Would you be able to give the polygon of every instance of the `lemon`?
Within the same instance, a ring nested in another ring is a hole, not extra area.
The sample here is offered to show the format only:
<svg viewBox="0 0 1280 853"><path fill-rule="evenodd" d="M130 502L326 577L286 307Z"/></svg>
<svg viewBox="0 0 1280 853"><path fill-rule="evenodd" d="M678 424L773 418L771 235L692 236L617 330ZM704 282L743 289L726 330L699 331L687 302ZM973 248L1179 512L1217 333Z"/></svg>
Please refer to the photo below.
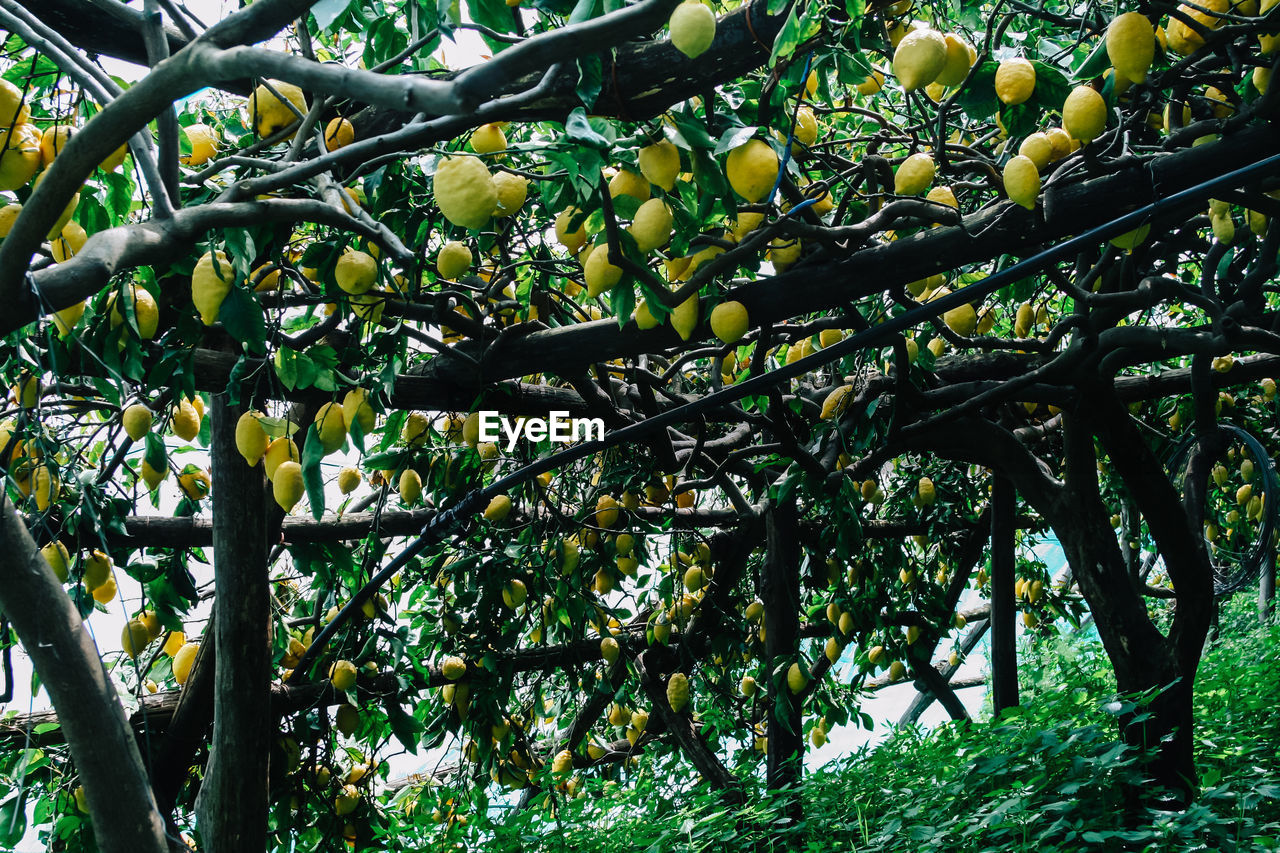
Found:
<svg viewBox="0 0 1280 853"><path fill-rule="evenodd" d="M500 218L510 216L522 208L527 198L529 180L522 176L500 171L492 178L497 192L498 202L493 215Z"/></svg>
<svg viewBox="0 0 1280 853"><path fill-rule="evenodd" d="M300 456L298 448L295 442L286 436L282 436L271 441L264 456L264 469L269 479L273 479L278 468L281 464L287 461L300 462Z"/></svg>
<svg viewBox="0 0 1280 853"><path fill-rule="evenodd" d="M225 253L218 251L216 255L217 267L214 261L215 253L206 252L198 261L193 271L191 281L193 302L200 315L202 323L207 326L213 325L217 318L221 305L230 291L235 277L230 261Z"/></svg>
<svg viewBox="0 0 1280 853"><path fill-rule="evenodd" d="M783 272L799 260L802 250L802 245L800 239L779 237L771 241L766 253L767 258L773 266L776 272Z"/></svg>
<svg viewBox="0 0 1280 853"><path fill-rule="evenodd" d="M946 60L942 69L933 80L938 84L947 87L957 86L965 80L976 57L974 49L958 35L954 33L945 34L946 53Z"/></svg>
<svg viewBox="0 0 1280 853"><path fill-rule="evenodd" d="M1023 155L1015 155L1005 166L1003 172L1005 190L1011 200L1033 211L1040 189L1040 178L1039 173L1031 159Z"/></svg>
<svg viewBox="0 0 1280 853"><path fill-rule="evenodd" d="M620 504L610 495L603 495L598 499L594 518L596 526L603 528L612 527L618 519Z"/></svg>
<svg viewBox="0 0 1280 853"><path fill-rule="evenodd" d="M1073 137L1083 142L1089 142L1101 135L1107 123L1107 110L1105 100L1096 90L1088 86L1079 86L1072 90L1065 101L1062 110L1064 128Z"/></svg>
<svg viewBox="0 0 1280 853"><path fill-rule="evenodd" d="M792 694L798 694L804 690L807 685L809 680L808 676L798 662L793 662L787 670L786 680L788 688Z"/></svg>
<svg viewBox="0 0 1280 853"><path fill-rule="evenodd" d="M199 648L199 643L185 643L172 654L171 670L178 685L184 685L188 679L196 658ZM171 639L175 636L181 636L181 633L171 635ZM171 648L167 642L165 649Z"/></svg>
<svg viewBox="0 0 1280 853"><path fill-rule="evenodd" d="M13 224L22 211L22 204L10 203L0 209L0 237L4 237L8 235L13 226Z"/></svg>
<svg viewBox="0 0 1280 853"><path fill-rule="evenodd" d="M259 85L250 96L248 103L250 122L259 137L268 137L298 122L298 114L305 115L308 109L306 98L298 86L278 80L269 80Z"/></svg>
<svg viewBox="0 0 1280 853"><path fill-rule="evenodd" d="M849 395L853 388L849 385L842 385L833 389L824 399L820 413L820 420L830 420L838 417L846 411L852 400Z"/></svg>
<svg viewBox="0 0 1280 853"><path fill-rule="evenodd" d="M573 220L581 217L581 212L576 208L570 207L559 212L554 221L554 229L557 240L571 253L577 253L585 245L587 238L585 227L585 217L582 218L575 230L569 230Z"/></svg>
<svg viewBox="0 0 1280 853"><path fill-rule="evenodd" d="M347 433L347 428L343 413L343 407L338 402L329 402L320 407L315 417L316 430L323 449L326 454L332 453L342 447Z"/></svg>
<svg viewBox="0 0 1280 853"><path fill-rule="evenodd" d="M337 481L340 492L344 495L352 494L359 485L362 479L361 475L358 469L350 466L346 466L340 470Z"/></svg>
<svg viewBox="0 0 1280 853"><path fill-rule="evenodd" d="M882 90L885 80L885 75L879 69L874 69L871 75L866 78L856 86L857 90L861 95L870 96L875 94Z"/></svg>
<svg viewBox="0 0 1280 853"><path fill-rule="evenodd" d="M499 523L506 519L512 510L513 506L512 502L509 496L505 495L496 495L487 505L483 515L486 520L496 523Z"/></svg>
<svg viewBox="0 0 1280 853"><path fill-rule="evenodd" d="M441 673L448 681L458 681L465 677L467 673L467 666L465 661L460 657L451 655L445 657L441 663Z"/></svg>
<svg viewBox="0 0 1280 853"><path fill-rule="evenodd" d="M917 488L917 497L921 506L931 506L935 502L936 496L936 491L933 481L927 477L923 477L918 481Z"/></svg>
<svg viewBox="0 0 1280 853"><path fill-rule="evenodd" d="M301 499L305 491L302 470L299 463L292 461L284 461L275 469L272 485L273 495L278 505L288 514Z"/></svg>
<svg viewBox="0 0 1280 853"><path fill-rule="evenodd" d="M717 23L716 18L711 9L696 0L687 0L678 5L673 11L668 22L673 46L690 58L694 58L705 52L714 41Z"/></svg>
<svg viewBox="0 0 1280 853"><path fill-rule="evenodd" d="M895 682L901 681L906 678L907 673L905 665L900 661L895 661L890 665L888 674L890 681Z"/></svg>
<svg viewBox="0 0 1280 853"><path fill-rule="evenodd" d="M711 313L710 322L712 333L726 344L734 344L743 337L749 328L748 312L742 303L735 301L729 301L716 306Z"/></svg>
<svg viewBox="0 0 1280 853"><path fill-rule="evenodd" d="M893 71L906 92L925 87L934 81L948 64L948 46L945 36L936 30L929 28L912 30L898 43L893 58Z"/></svg>
<svg viewBox="0 0 1280 853"><path fill-rule="evenodd" d="M363 434L368 435L375 426L376 415L373 409L367 401L367 391L361 387L349 391L345 394L342 403L343 419L349 431L354 424L358 423Z"/></svg>
<svg viewBox="0 0 1280 853"><path fill-rule="evenodd" d="M608 186L611 199L626 195L643 202L649 200L651 194L649 182L635 172L625 169L620 169L610 180Z"/></svg>
<svg viewBox="0 0 1280 853"><path fill-rule="evenodd" d="M1149 234L1151 226L1147 223L1138 228L1122 234L1110 239L1110 243L1118 248L1129 250L1131 251L1143 242Z"/></svg>
<svg viewBox="0 0 1280 853"><path fill-rule="evenodd" d="M114 600L118 592L118 588L115 578L111 577L103 584L95 588L92 592L92 597L98 602L102 604L106 604Z"/></svg>
<svg viewBox="0 0 1280 853"><path fill-rule="evenodd" d="M778 155L768 143L758 139L752 139L729 152L726 163L727 176L733 190L749 202L754 203L764 199L772 189L777 178L779 167Z"/></svg>
<svg viewBox="0 0 1280 853"><path fill-rule="evenodd" d="M0 126L7 128L13 125L21 125L30 121L30 110L29 105L21 89L8 80L0 79Z"/></svg>
<svg viewBox="0 0 1280 853"><path fill-rule="evenodd" d="M504 131L498 124L489 123L480 126L474 131L470 140L470 147L476 154L485 154L505 151L508 144Z"/></svg>
<svg viewBox="0 0 1280 853"><path fill-rule="evenodd" d="M895 186L894 193L900 195L918 195L928 189L935 176L935 164L931 155L921 152L909 156L897 169L894 180Z"/></svg>
<svg viewBox="0 0 1280 853"><path fill-rule="evenodd" d="M244 458L248 466L253 467L261 461L266 452L269 441L259 419L262 415L256 412L249 411L242 414L236 423L235 438L237 449Z"/></svg>
<svg viewBox="0 0 1280 853"><path fill-rule="evenodd" d="M194 501L198 501L208 496L211 486L210 476L206 471L195 469L179 474L179 487L186 497Z"/></svg>
<svg viewBox="0 0 1280 853"><path fill-rule="evenodd" d="M926 196L926 200L939 204L945 205L954 209L958 209L959 205L953 189L947 185L930 189Z"/></svg>
<svg viewBox="0 0 1280 853"><path fill-rule="evenodd" d="M1019 147L1018 153L1029 158L1035 165L1038 171L1047 167L1053 158L1054 146L1048 135L1042 132L1035 132L1028 136Z"/></svg>
<svg viewBox="0 0 1280 853"><path fill-rule="evenodd" d="M190 154L180 155L180 162L185 165L192 166L199 166L211 161L218 151L218 139L216 131L207 125L201 124L193 124L183 129L190 144Z"/></svg>
<svg viewBox="0 0 1280 853"><path fill-rule="evenodd" d="M42 547L39 551L60 583L64 583L68 580L71 561L70 553L65 545L59 541L54 541Z"/></svg>
<svg viewBox="0 0 1280 853"><path fill-rule="evenodd" d="M357 676L357 668L353 662L346 660L338 660L332 666L329 673L330 681L339 692L348 692L356 686Z"/></svg>
<svg viewBox="0 0 1280 853"><path fill-rule="evenodd" d="M793 153L798 154L805 147L813 145L817 140L819 133L817 120L811 108L806 105L801 107L797 110L793 136L795 141L799 146L793 146Z"/></svg>
<svg viewBox="0 0 1280 853"><path fill-rule="evenodd" d="M15 190L27 184L35 174L41 164L40 141L40 132L28 124L18 124L10 129L7 124L0 128L0 190Z"/></svg>
<svg viewBox="0 0 1280 853"><path fill-rule="evenodd" d="M1107 29L1105 41L1107 54L1118 74L1135 83L1143 83L1154 58L1156 42L1155 32L1149 20L1139 12L1126 12L1113 19Z"/></svg>
<svg viewBox="0 0 1280 853"><path fill-rule="evenodd" d="M968 337L972 335L977 326L978 320L976 310L972 304L967 303L942 313L942 319L951 330L961 337Z"/></svg>
<svg viewBox="0 0 1280 853"><path fill-rule="evenodd" d="M194 440L199 434L201 418L191 402L185 398L181 398L178 402L177 407L171 416L170 427L179 438L188 441Z"/></svg>
<svg viewBox="0 0 1280 853"><path fill-rule="evenodd" d="M1166 33L1167 44L1169 49L1183 56L1188 56L1204 46L1204 37L1178 17L1171 16ZM1185 4L1178 5L1178 10L1180 14L1195 21L1208 30L1215 30L1222 22L1222 18L1212 12L1225 12L1230 6L1229 0L1205 0L1196 4L1210 11L1206 12Z"/></svg>
<svg viewBox="0 0 1280 853"><path fill-rule="evenodd" d="M1033 65L1025 58L1013 58L1001 62L997 67L994 84L996 93L1000 101L1005 104L1014 105L1023 103L1031 97L1036 83L1036 73Z"/></svg>
<svg viewBox="0 0 1280 853"><path fill-rule="evenodd" d="M602 245L590 254L584 266L584 281L587 287L587 294L589 298L594 298L612 289L621 279L623 272L622 268L609 262L607 246Z"/></svg>
<svg viewBox="0 0 1280 853"><path fill-rule="evenodd" d="M43 168L50 166L57 155L66 145L68 141L75 131L74 127L64 124L54 124L44 130L41 136L40 149Z"/></svg>
<svg viewBox="0 0 1280 853"><path fill-rule="evenodd" d="M138 329L139 337L144 340L150 340L155 336L159 321L159 309L154 297L146 289L130 282L125 289L125 298L132 305ZM110 326L114 328L124 323L125 319L116 301L117 296L113 294L110 301Z"/></svg>
<svg viewBox="0 0 1280 853"><path fill-rule="evenodd" d="M687 676L683 673L677 672L670 677L667 687L667 699L672 711L678 714L687 706L689 700L690 688Z"/></svg>
<svg viewBox="0 0 1280 853"><path fill-rule="evenodd" d="M73 221L69 221L63 227L58 237L51 242L51 253L56 263L63 263L75 255L87 243L88 236L83 227Z"/></svg>
<svg viewBox="0 0 1280 853"><path fill-rule="evenodd" d="M119 167L123 162L128 152L128 143L124 143L98 165L101 170L108 172L112 171Z"/></svg>
<svg viewBox="0 0 1280 853"><path fill-rule="evenodd" d="M514 579L504 586L502 594L504 605L510 609L516 609L522 605L527 599L527 589L525 585L521 580Z"/></svg>
<svg viewBox="0 0 1280 853"><path fill-rule="evenodd" d="M497 189L488 168L478 159L473 157L455 156L443 160L437 168L433 181L435 200L443 215L454 225L470 229L480 229L488 223L497 206L498 200Z"/></svg>
<svg viewBox="0 0 1280 853"><path fill-rule="evenodd" d="M167 466L162 467L159 471L152 467L148 461L144 459L141 467L140 476L146 484L149 490L154 491L157 486L167 477L169 472Z"/></svg>
<svg viewBox="0 0 1280 853"><path fill-rule="evenodd" d="M650 199L641 204L635 215L629 231L636 241L638 248L645 252L659 248L667 243L671 238L673 223L673 211L662 199Z"/></svg>
<svg viewBox="0 0 1280 853"><path fill-rule="evenodd" d="M122 630L121 642L123 650L132 658L136 659L137 655L149 644L151 637L147 628L139 619L131 619Z"/></svg>
<svg viewBox="0 0 1280 853"><path fill-rule="evenodd" d="M643 176L651 183L668 192L673 191L681 164L679 151L673 143L665 138L655 143L641 148L638 154L638 165Z"/></svg>
<svg viewBox="0 0 1280 853"><path fill-rule="evenodd" d="M415 505L421 495L423 486L420 475L414 469L406 469L401 475L399 482L399 493L403 502L409 506Z"/></svg>
<svg viewBox="0 0 1280 853"><path fill-rule="evenodd" d="M339 258L335 266L334 274L337 284L344 292L354 295L367 293L376 283L378 275L377 262L372 255L358 250L348 249Z"/></svg>
<svg viewBox="0 0 1280 853"><path fill-rule="evenodd" d="M1051 163L1067 156L1079 147L1078 141L1072 139L1071 135L1064 129L1060 127L1053 127L1043 133L1052 144Z"/></svg>
<svg viewBox="0 0 1280 853"><path fill-rule="evenodd" d="M140 403L134 403L125 408L122 414L121 422L126 434L134 441L142 439L150 430L153 420L153 414L149 408Z"/></svg>
<svg viewBox="0 0 1280 853"><path fill-rule="evenodd" d="M694 293L672 311L669 316L671 325L684 341L688 341L699 322L699 305L698 294Z"/></svg>
<svg viewBox="0 0 1280 853"><path fill-rule="evenodd" d="M47 234L47 239L53 240L59 237L63 229L69 222L74 214L80 199L80 194L78 191L71 199ZM38 188L48 173L44 172L37 177L32 186Z"/></svg>
<svg viewBox="0 0 1280 853"><path fill-rule="evenodd" d="M1028 336L1034 324L1035 318L1035 311L1033 307L1030 303L1024 303L1019 306L1015 315L1014 332L1015 336L1019 338L1024 338Z"/></svg>

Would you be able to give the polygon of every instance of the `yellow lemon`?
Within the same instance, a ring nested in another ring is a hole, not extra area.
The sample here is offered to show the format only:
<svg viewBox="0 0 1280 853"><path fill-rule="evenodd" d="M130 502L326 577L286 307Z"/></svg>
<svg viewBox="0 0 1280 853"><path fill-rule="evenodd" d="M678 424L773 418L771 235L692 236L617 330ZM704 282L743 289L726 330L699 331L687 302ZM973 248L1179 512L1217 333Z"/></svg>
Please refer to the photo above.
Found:
<svg viewBox="0 0 1280 853"><path fill-rule="evenodd" d="M687 0L678 5L673 11L668 22L672 44L682 53L691 58L695 58L705 52L714 41L717 23L713 11L698 0Z"/></svg>
<svg viewBox="0 0 1280 853"><path fill-rule="evenodd" d="M670 677L667 687L667 695L668 703L674 713L679 714L688 704L690 692L690 686L687 676L683 673L677 672Z"/></svg>
<svg viewBox="0 0 1280 853"><path fill-rule="evenodd" d="M1105 42L1108 56L1117 73L1135 83L1143 83L1154 58L1156 41L1154 28L1145 16L1136 11L1119 14L1108 26Z"/></svg>
<svg viewBox="0 0 1280 853"><path fill-rule="evenodd" d="M41 136L40 149L43 167L48 168L58 154L65 146L75 131L73 126L65 124L54 124L44 130Z"/></svg>
<svg viewBox="0 0 1280 853"><path fill-rule="evenodd" d="M945 35L946 51L946 62L942 69L937 75L934 82L946 87L957 86L965 80L976 57L974 49L958 35L954 33L949 33Z"/></svg>
<svg viewBox="0 0 1280 853"><path fill-rule="evenodd" d="M641 148L638 154L638 164L642 174L648 181L668 192L673 190L681 166L679 150L671 141L663 139L655 143Z"/></svg>
<svg viewBox="0 0 1280 853"><path fill-rule="evenodd" d="M269 479L273 479L280 465L287 461L300 462L299 450L295 442L287 436L282 436L270 441L264 456L264 469Z"/></svg>
<svg viewBox="0 0 1280 853"><path fill-rule="evenodd" d="M190 144L190 154L180 155L180 162L185 165L192 166L200 166L212 160L217 153L218 147L218 139L216 131L207 125L201 124L193 124L183 129Z"/></svg>
<svg viewBox="0 0 1280 853"><path fill-rule="evenodd" d="M377 262L372 255L362 251L349 249L342 254L336 263L334 273L336 282L344 292L354 295L364 294L372 288L377 281L378 273Z"/></svg>
<svg viewBox="0 0 1280 853"><path fill-rule="evenodd" d="M778 155L768 143L758 139L752 139L729 152L726 163L727 176L733 190L749 202L754 203L763 200L772 189L778 175L779 163Z"/></svg>
<svg viewBox="0 0 1280 853"><path fill-rule="evenodd" d="M40 133L31 124L19 124L11 128L6 124L0 127L0 190L15 190L27 184L35 175L41 164L40 141Z"/></svg>
<svg viewBox="0 0 1280 853"><path fill-rule="evenodd" d="M345 466L339 473L337 482L340 492L344 495L352 494L359 485L362 479L359 470L353 467Z"/></svg>
<svg viewBox="0 0 1280 853"><path fill-rule="evenodd" d="M711 313L710 323L713 334L726 344L734 344L743 337L749 328L748 312L741 302L731 301L716 306Z"/></svg>
<svg viewBox="0 0 1280 853"><path fill-rule="evenodd" d="M501 152L507 148L508 143L502 127L494 123L489 123L480 126L474 131L470 140L470 147L476 154L485 154Z"/></svg>
<svg viewBox="0 0 1280 853"><path fill-rule="evenodd" d="M620 281L624 270L608 261L608 248L602 244L597 250L592 252L584 266L584 281L587 287L587 294L589 298L594 298L612 289Z"/></svg>
<svg viewBox="0 0 1280 853"><path fill-rule="evenodd" d="M1036 73L1033 65L1025 58L1015 58L1002 61L998 66L994 82L996 93L1002 103L1013 105L1024 103L1032 96L1036 81Z"/></svg>
<svg viewBox="0 0 1280 853"><path fill-rule="evenodd" d="M1016 155L1004 166L1003 177L1006 192L1011 200L1033 211L1040 189L1040 178L1039 173L1031 159L1023 155Z"/></svg>
<svg viewBox="0 0 1280 853"><path fill-rule="evenodd" d="M199 434L201 418L191 401L184 397L179 399L177 406L170 418L170 427L177 436L187 441L193 441Z"/></svg>
<svg viewBox="0 0 1280 853"><path fill-rule="evenodd" d="M278 80L269 80L257 87L250 96L248 104L250 122L259 137L268 137L292 125L299 120L298 115L305 115L308 109L305 97L298 86Z"/></svg>
<svg viewBox="0 0 1280 853"><path fill-rule="evenodd" d="M947 65L948 57L948 48L945 36L936 30L929 28L912 30L897 45L893 58L893 71L906 92L925 87L934 81Z"/></svg>
<svg viewBox="0 0 1280 853"><path fill-rule="evenodd" d="M204 325L211 326L216 321L221 305L230 291L234 281L235 275L229 259L224 252L217 251L215 267L215 253L206 252L198 261L192 274L192 296L194 304Z"/></svg>
<svg viewBox="0 0 1280 853"><path fill-rule="evenodd" d="M493 215L498 218L511 216L522 208L527 198L529 180L522 176L500 171L492 177L497 194L497 206Z"/></svg>
<svg viewBox="0 0 1280 853"><path fill-rule="evenodd" d="M671 209L662 199L650 199L641 204L635 215L629 230L641 251L647 252L661 247L670 240L673 226L673 214Z"/></svg>
<svg viewBox="0 0 1280 853"><path fill-rule="evenodd" d="M63 263L76 254L87 242L88 236L83 227L73 221L69 221L63 227L58 237L51 242L51 253L56 263Z"/></svg>
<svg viewBox="0 0 1280 853"><path fill-rule="evenodd" d="M898 168L895 174L895 194L902 195L918 195L928 189L934 178L936 168L932 156L926 153L921 152L909 156Z"/></svg>
<svg viewBox="0 0 1280 853"><path fill-rule="evenodd" d="M121 422L126 434L134 441L140 440L150 431L153 420L153 414L148 407L140 403L133 403L122 412Z"/></svg>
<svg viewBox="0 0 1280 853"><path fill-rule="evenodd" d="M347 429L341 404L334 402L329 402L320 407L315 417L315 423L318 436L325 453L331 453L341 448L345 440Z"/></svg>
<svg viewBox="0 0 1280 853"><path fill-rule="evenodd" d="M171 668L176 682L180 685L184 685L188 680L199 649L199 644L193 642L183 644L177 651L172 653L172 659ZM170 645L166 643L166 650ZM179 633L171 636L179 636Z"/></svg>
<svg viewBox="0 0 1280 853"><path fill-rule="evenodd" d="M1107 110L1105 100L1096 90L1088 86L1079 86L1072 90L1065 100L1062 110L1064 128L1073 137L1083 142L1089 142L1101 135L1107 123Z"/></svg>
<svg viewBox="0 0 1280 853"><path fill-rule="evenodd" d="M436 203L445 217L454 225L470 229L480 229L488 223L498 204L497 189L488 168L476 157L456 156L444 159L439 165L433 179L433 190Z"/></svg>

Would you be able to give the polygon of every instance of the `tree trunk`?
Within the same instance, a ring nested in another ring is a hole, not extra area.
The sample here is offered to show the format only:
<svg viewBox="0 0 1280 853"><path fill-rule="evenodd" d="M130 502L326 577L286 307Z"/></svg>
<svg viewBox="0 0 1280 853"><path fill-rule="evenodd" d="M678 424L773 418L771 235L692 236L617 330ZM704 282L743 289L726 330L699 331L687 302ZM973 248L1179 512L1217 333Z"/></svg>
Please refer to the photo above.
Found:
<svg viewBox="0 0 1280 853"><path fill-rule="evenodd" d="M795 505L788 502L772 505L766 515L767 550L761 583L765 631L765 661L776 673L769 679L767 741L767 784L770 789L788 791L786 813L797 822L802 817L798 789L802 772L803 747L801 701L790 692L787 683L787 668L797 659L799 638L800 558Z"/></svg>
<svg viewBox="0 0 1280 853"><path fill-rule="evenodd" d="M164 826L149 787L146 772L127 718L96 648L72 602L52 572L11 504L0 509L0 548L7 557L0 564L0 606L17 633L56 710L87 799L97 845L105 853L160 853L167 850Z"/></svg>
<svg viewBox="0 0 1280 853"><path fill-rule="evenodd" d="M229 406L223 396L215 396L212 407L212 459L216 612L214 626L217 652L214 685L214 726L206 778L199 797L198 814L204 838L203 849L212 853L249 853L266 849L268 794L268 757L275 722L270 711L271 652L270 598L267 575L267 506L261 469L248 467L235 445L236 422L243 409Z"/></svg>
<svg viewBox="0 0 1280 853"><path fill-rule="evenodd" d="M1016 493L1013 483L1005 477L997 476L994 481L992 494L991 579L991 675L994 713L998 716L1005 709L1017 706L1019 702L1016 649L1015 554L1015 529Z"/></svg>
<svg viewBox="0 0 1280 853"><path fill-rule="evenodd" d="M1274 606L1276 575L1276 551L1275 546L1268 548L1261 567L1258 606L1259 619L1264 623L1269 622L1273 614Z"/></svg>

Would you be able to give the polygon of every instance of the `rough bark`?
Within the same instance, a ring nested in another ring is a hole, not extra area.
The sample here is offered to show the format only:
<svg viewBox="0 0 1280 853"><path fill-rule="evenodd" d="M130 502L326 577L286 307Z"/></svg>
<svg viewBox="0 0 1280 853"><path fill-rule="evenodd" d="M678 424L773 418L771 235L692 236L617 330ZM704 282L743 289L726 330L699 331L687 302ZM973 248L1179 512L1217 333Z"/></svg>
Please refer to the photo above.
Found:
<svg viewBox="0 0 1280 853"><path fill-rule="evenodd" d="M1016 605L1014 593L1015 579L1015 530L1013 522L1016 509L1016 493L1013 485L1006 477L997 477L993 483L991 524L991 660L993 707L996 714L1019 704L1016 646Z"/></svg>
<svg viewBox="0 0 1280 853"><path fill-rule="evenodd" d="M0 545L6 557L0 565L0 606L18 635L56 710L80 779L84 786L98 847L106 853L159 853L168 849L162 821L147 781L146 771L111 680L74 605L43 558L11 504L0 509Z"/></svg>
<svg viewBox="0 0 1280 853"><path fill-rule="evenodd" d="M764 608L765 642L765 660L773 670L768 689L767 758L766 782L770 789L796 792L801 779L804 744L800 701L787 688L787 669L797 658L799 646L800 558L796 511L793 503L783 502L771 506L766 515L766 554L760 588ZM786 813L795 821L801 818L801 802L796 794L787 798Z"/></svg>
<svg viewBox="0 0 1280 853"><path fill-rule="evenodd" d="M266 500L261 469L248 467L235 446L236 421L244 409L230 406L220 395L212 403L212 446L215 594L219 605L213 626L218 650L215 674L213 733L208 766L197 806L206 850L216 853L262 850L266 847L268 796L268 755L276 727L269 713L271 673L270 596L267 573Z"/></svg>

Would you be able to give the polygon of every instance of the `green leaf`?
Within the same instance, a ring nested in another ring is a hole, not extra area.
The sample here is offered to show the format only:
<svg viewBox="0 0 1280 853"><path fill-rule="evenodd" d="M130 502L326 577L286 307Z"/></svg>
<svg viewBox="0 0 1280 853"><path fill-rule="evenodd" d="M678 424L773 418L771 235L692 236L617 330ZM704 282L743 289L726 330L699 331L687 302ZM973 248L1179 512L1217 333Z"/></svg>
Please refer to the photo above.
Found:
<svg viewBox="0 0 1280 853"><path fill-rule="evenodd" d="M593 128L582 106L571 111L565 122L566 137L570 140L595 148L606 149L610 146L609 140Z"/></svg>
<svg viewBox="0 0 1280 853"><path fill-rule="evenodd" d="M1107 53L1105 39L1099 39L1094 48L1075 69L1073 73L1074 79L1081 82L1090 80L1104 73L1106 69L1110 67L1110 59Z"/></svg>
<svg viewBox="0 0 1280 853"><path fill-rule="evenodd" d="M741 146L751 139L757 129L754 125L727 129L722 135L714 150L714 154L719 155Z"/></svg>
<svg viewBox="0 0 1280 853"><path fill-rule="evenodd" d="M1036 83L1031 101L1039 105L1047 111L1059 111L1071 89L1070 83L1064 74L1055 67L1039 61L1033 61L1032 64L1036 72Z"/></svg>
<svg viewBox="0 0 1280 853"><path fill-rule="evenodd" d="M579 77L575 92L584 107L593 107L603 88L603 80L602 63L599 56L594 55L580 58L577 61Z"/></svg>
<svg viewBox="0 0 1280 853"><path fill-rule="evenodd" d="M25 835L27 826L25 807L25 788L19 794L0 804L0 846L12 851Z"/></svg>
<svg viewBox="0 0 1280 853"><path fill-rule="evenodd" d="M266 332L262 309L250 291L244 288L232 287L219 311L218 317L230 335L251 351L260 354L265 354L266 350L265 346Z"/></svg>
<svg viewBox="0 0 1280 853"><path fill-rule="evenodd" d="M957 105L971 118L977 120L988 118L999 111L1001 104L995 92L994 83L997 63L993 61L986 61L973 71L968 83L961 89L956 98Z"/></svg>
<svg viewBox="0 0 1280 853"><path fill-rule="evenodd" d="M1003 105L1000 110L1000 118L1010 138L1017 138L1024 137L1036 131L1040 110L1030 102L1013 105Z"/></svg>
<svg viewBox="0 0 1280 853"><path fill-rule="evenodd" d="M144 458L150 467L157 471L164 471L168 464L167 450L163 438L155 432L148 432L145 437L145 447Z"/></svg>
<svg viewBox="0 0 1280 853"><path fill-rule="evenodd" d="M629 275L610 291L610 305L620 327L624 325L630 320L635 308L635 293Z"/></svg>
<svg viewBox="0 0 1280 853"><path fill-rule="evenodd" d="M320 466L325 454L317 433L316 427L314 423L309 426L303 449L301 462L304 484L309 500L313 517L318 521L323 516L325 499L322 474Z"/></svg>

